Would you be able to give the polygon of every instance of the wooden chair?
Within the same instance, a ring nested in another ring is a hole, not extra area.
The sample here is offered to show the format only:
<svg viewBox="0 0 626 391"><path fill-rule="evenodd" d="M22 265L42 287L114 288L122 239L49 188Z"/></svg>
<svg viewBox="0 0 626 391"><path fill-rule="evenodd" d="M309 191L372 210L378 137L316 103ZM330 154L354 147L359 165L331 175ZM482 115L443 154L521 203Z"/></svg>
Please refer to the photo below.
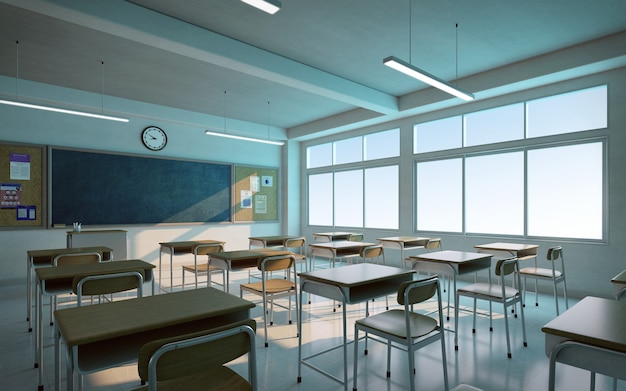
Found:
<svg viewBox="0 0 626 391"><path fill-rule="evenodd" d="M194 265L182 265L182 289L185 290L185 272L194 274L195 282L195 288L198 288L198 275L207 275L207 279L208 279L209 263L210 254L224 251L224 247L222 243L213 243L209 244L202 244L195 246L193 251L194 259ZM222 274L222 286L224 291L228 291L227 286L228 278L227 273L229 272L211 265L211 275L215 272ZM198 264L198 256L202 256L207 255L207 262ZM208 280L207 281L208 286Z"/></svg>
<svg viewBox="0 0 626 391"><path fill-rule="evenodd" d="M195 333L157 340L148 343L140 348L138 360L138 370L140 378L148 384L143 387L137 388L133 391L198 390L258 390L257 377L255 338L256 322L252 319L243 321L212 329ZM229 362L247 354L248 378L246 379L225 365Z"/></svg>
<svg viewBox="0 0 626 391"><path fill-rule="evenodd" d="M556 314L559 315L559 306L557 290L557 285L562 282L563 286L563 292L565 300L566 309L569 308L568 301L565 274L563 250L562 246L556 246L548 249L546 257L550 264L551 268L540 268L537 264L537 258L535 257L534 267L526 267L521 269L520 273L523 278L524 301L525 301L526 289L526 282L527 278L535 279L535 305L538 306L538 280L552 281L556 308ZM555 264L560 258L560 270L555 268Z"/></svg>
<svg viewBox="0 0 626 391"><path fill-rule="evenodd" d="M289 318L289 324L292 324L291 315L291 296L295 296L296 315L298 311L295 258L293 255L282 255L278 256L272 256L261 259L258 264L258 268L261 272L261 281L257 282L242 284L240 286L240 297L243 297L244 292L262 296L265 339L265 347L268 347L267 323L268 305L269 301L271 305L269 310L270 316L270 325L273 325L273 314L274 300L280 298L285 297L289 298L288 312ZM272 278L271 273L277 271L287 271L286 278Z"/></svg>
<svg viewBox="0 0 626 391"><path fill-rule="evenodd" d="M492 283L490 274L488 283L476 283L457 289L456 293L455 308L455 350L458 350L458 335L459 331L458 326L459 297L463 296L472 298L474 302L473 311L473 327L472 332L476 333L476 303L478 299L489 301L490 331L493 331L492 316L492 301L503 304L507 346L507 354L508 358L512 357L510 345L509 327L508 320L508 308L514 306L518 303L523 304L523 300L520 290L514 287L520 287L519 263L517 258L511 258L509 259L502 259L497 262L495 269L495 275L502 280L498 283ZM527 347L523 306L524 305L520 305L520 309L523 335L523 346ZM513 286L506 285L505 276L511 275L515 281Z"/></svg>
<svg viewBox="0 0 626 391"><path fill-rule="evenodd" d="M298 237L296 238L291 238L286 240L284 245L285 249L294 253L296 264L304 264L304 271L309 272L309 266L307 261L306 250L306 241L305 237ZM302 273L302 266L300 270Z"/></svg>
<svg viewBox="0 0 626 391"><path fill-rule="evenodd" d="M369 258L373 263L380 264L382 259L382 265L386 265L385 264L384 250L382 245L373 245L371 246L363 247L360 251L359 255L365 264ZM389 297L385 296L386 304L386 309L389 310L388 298ZM369 313L366 315L369 316Z"/></svg>
<svg viewBox="0 0 626 391"><path fill-rule="evenodd" d="M73 291L77 296L77 307L81 306L83 296L98 296L118 293L137 289L137 297L143 297L144 270L126 272L84 276L76 276L73 280Z"/></svg>
<svg viewBox="0 0 626 391"><path fill-rule="evenodd" d="M406 349L408 356L408 368L411 390L415 390L415 350L425 346L440 339L441 347L443 371L445 390L448 391L448 379L441 295L438 278L434 276L422 280L405 282L400 285L397 297L398 302L405 309L394 309L355 321L354 342L354 363L353 390L357 390L358 352L359 331L365 331L365 354L369 353L367 347L368 335L372 334L385 339L387 343L387 378L390 374L391 347ZM412 310L414 304L424 302L437 294L438 320L426 315L417 313Z"/></svg>

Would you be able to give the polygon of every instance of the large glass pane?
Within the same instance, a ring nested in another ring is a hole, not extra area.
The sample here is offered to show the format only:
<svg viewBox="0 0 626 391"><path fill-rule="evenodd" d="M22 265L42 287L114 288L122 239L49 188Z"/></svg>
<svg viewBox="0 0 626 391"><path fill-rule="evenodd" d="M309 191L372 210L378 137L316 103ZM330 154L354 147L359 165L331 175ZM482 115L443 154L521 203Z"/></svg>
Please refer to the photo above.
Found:
<svg viewBox="0 0 626 391"><path fill-rule="evenodd" d="M332 166L332 143L328 143L309 147L307 149L307 168L312 168L328 166Z"/></svg>
<svg viewBox="0 0 626 391"><path fill-rule="evenodd" d="M335 189L334 199L335 209L335 226L350 227L363 227L363 170L336 172L334 181Z"/></svg>
<svg viewBox="0 0 626 391"><path fill-rule="evenodd" d="M400 152L399 129L394 129L364 136L365 161L399 156Z"/></svg>
<svg viewBox="0 0 626 391"><path fill-rule="evenodd" d="M536 137L580 131L607 128L607 86L600 86L579 91L553 96L527 102L527 137Z"/></svg>
<svg viewBox="0 0 626 391"><path fill-rule="evenodd" d="M399 229L399 187L398 166L383 167L375 168L365 170L365 189L364 193L365 211L365 228Z"/></svg>
<svg viewBox="0 0 626 391"><path fill-rule="evenodd" d="M524 138L524 105L521 103L510 105L472 113L465 115L464 119L465 123L465 146L470 146L515 140L520 140Z"/></svg>
<svg viewBox="0 0 626 391"><path fill-rule="evenodd" d="M524 157L522 152L506 153L466 158L466 232L475 233L520 235L524 234Z"/></svg>
<svg viewBox="0 0 626 391"><path fill-rule="evenodd" d="M338 141L334 142L334 164L343 164L347 163L360 162L363 160L363 156L362 137L357 137Z"/></svg>
<svg viewBox="0 0 626 391"><path fill-rule="evenodd" d="M462 116L448 118L414 125L414 153L420 153L458 148L462 147Z"/></svg>
<svg viewBox="0 0 626 391"><path fill-rule="evenodd" d="M462 160L460 158L417 163L417 209L417 229L425 231L439 231L462 232L462 188L463 184L462 171Z"/></svg>
<svg viewBox="0 0 626 391"><path fill-rule="evenodd" d="M533 150L528 152L528 235L539 236L596 239L602 239L603 195L603 146L601 142L594 143Z"/></svg>
<svg viewBox="0 0 626 391"><path fill-rule="evenodd" d="M324 173L326 174L311 175L309 176L308 187L308 213L309 225L332 226L333 222L333 177L332 173Z"/></svg>

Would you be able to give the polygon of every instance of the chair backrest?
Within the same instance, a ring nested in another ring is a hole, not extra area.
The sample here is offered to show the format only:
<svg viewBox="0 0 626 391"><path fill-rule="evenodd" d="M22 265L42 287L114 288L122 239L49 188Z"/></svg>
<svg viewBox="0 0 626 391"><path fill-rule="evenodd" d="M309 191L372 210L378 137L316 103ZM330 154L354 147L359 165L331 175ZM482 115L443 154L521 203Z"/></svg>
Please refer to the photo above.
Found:
<svg viewBox="0 0 626 391"><path fill-rule="evenodd" d="M425 246L425 249L428 250L441 249L442 247L441 239L439 238L434 238L428 240Z"/></svg>
<svg viewBox="0 0 626 391"><path fill-rule="evenodd" d="M56 256L53 260L53 265L55 266L68 265L83 264L98 263L102 261L102 257L100 253L96 252L87 252L83 253L74 253L60 254Z"/></svg>
<svg viewBox="0 0 626 391"><path fill-rule="evenodd" d="M381 256L383 253L383 246L381 245L375 245L371 246L363 247L360 251L360 256L363 258L375 258Z"/></svg>
<svg viewBox="0 0 626 391"><path fill-rule="evenodd" d="M362 234L349 234L347 240L350 241L363 241L364 239L364 235Z"/></svg>
<svg viewBox="0 0 626 391"><path fill-rule="evenodd" d="M299 237L295 238L291 238L286 240L284 246L284 247L288 249L293 248L298 248L298 251L302 254L303 249L306 245L306 239L303 237Z"/></svg>
<svg viewBox="0 0 626 391"><path fill-rule="evenodd" d="M171 380L199 373L225 364L248 353L249 375L248 381L255 387L256 383L256 353L255 340L256 322L252 318L242 321L211 329L189 334L162 339L150 342L142 346L139 352L138 363L138 371L141 379L148 382L149 390L157 390L157 381Z"/></svg>
<svg viewBox="0 0 626 391"><path fill-rule="evenodd" d="M117 273L112 273L96 275L80 276L73 277L72 290L77 296L77 305L81 305L82 296L92 296L110 294L137 289L137 297L143 297L144 270L140 270Z"/></svg>
<svg viewBox="0 0 626 391"><path fill-rule="evenodd" d="M194 253L197 255L208 255L213 253L222 252L224 251L224 245L221 243L212 243L210 244L201 244L194 247Z"/></svg>
<svg viewBox="0 0 626 391"><path fill-rule="evenodd" d="M420 280L403 282L398 289L397 300L400 305L410 305L420 303L429 299L434 296L435 293L438 293L439 287L439 281L437 275Z"/></svg>
<svg viewBox="0 0 626 391"><path fill-rule="evenodd" d="M264 272L270 271L274 271L287 270L295 266L295 257L290 254L286 255L271 256L260 259L258 263L258 269Z"/></svg>
<svg viewBox="0 0 626 391"><path fill-rule="evenodd" d="M558 259L560 257L562 257L562 250L563 250L562 246L554 246L556 247L552 247L547 250L547 260L550 261L554 261Z"/></svg>
<svg viewBox="0 0 626 391"><path fill-rule="evenodd" d="M496 264L495 269L495 274L498 276L505 276L510 274L514 272L518 269L518 260L515 256L514 258L503 259L499 259Z"/></svg>

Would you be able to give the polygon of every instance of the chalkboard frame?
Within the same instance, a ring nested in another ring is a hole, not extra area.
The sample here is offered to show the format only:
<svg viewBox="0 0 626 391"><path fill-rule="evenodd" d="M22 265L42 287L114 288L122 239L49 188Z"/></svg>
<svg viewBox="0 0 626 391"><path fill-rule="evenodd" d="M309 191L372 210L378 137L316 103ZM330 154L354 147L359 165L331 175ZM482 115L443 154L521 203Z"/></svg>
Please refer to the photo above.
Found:
<svg viewBox="0 0 626 391"><path fill-rule="evenodd" d="M53 226L63 226L77 221L90 226L125 225L146 225L188 223L232 223L232 164L166 157L156 157L72 148L49 147L49 195L49 220Z"/></svg>

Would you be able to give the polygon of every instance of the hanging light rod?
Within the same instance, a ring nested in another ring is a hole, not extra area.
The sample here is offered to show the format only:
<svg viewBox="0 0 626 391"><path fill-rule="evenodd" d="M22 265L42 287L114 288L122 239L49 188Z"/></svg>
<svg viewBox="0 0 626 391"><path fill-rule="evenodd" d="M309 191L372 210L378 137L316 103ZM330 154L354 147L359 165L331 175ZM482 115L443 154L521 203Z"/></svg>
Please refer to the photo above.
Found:
<svg viewBox="0 0 626 391"><path fill-rule="evenodd" d="M15 106L21 107L61 113L88 117L108 120L122 122L129 122L129 119L125 118L104 115L91 113L79 111L70 110L47 106L38 105L15 101L5 100L0 100L0 104Z"/></svg>
<svg viewBox="0 0 626 391"><path fill-rule="evenodd" d="M282 5L279 0L241 0L241 1L272 15L279 11Z"/></svg>
<svg viewBox="0 0 626 391"><path fill-rule="evenodd" d="M472 93L466 92L427 72L416 67L393 56L389 56L383 60L383 64L389 67L405 74L428 84L450 94L462 99L466 101L470 101L474 99L474 95Z"/></svg>
<svg viewBox="0 0 626 391"><path fill-rule="evenodd" d="M284 141L276 141L260 139L248 137L240 136L224 133L214 132L206 129L205 133L206 135L215 136L234 139L249 141L268 144L277 145L281 146L284 145Z"/></svg>

